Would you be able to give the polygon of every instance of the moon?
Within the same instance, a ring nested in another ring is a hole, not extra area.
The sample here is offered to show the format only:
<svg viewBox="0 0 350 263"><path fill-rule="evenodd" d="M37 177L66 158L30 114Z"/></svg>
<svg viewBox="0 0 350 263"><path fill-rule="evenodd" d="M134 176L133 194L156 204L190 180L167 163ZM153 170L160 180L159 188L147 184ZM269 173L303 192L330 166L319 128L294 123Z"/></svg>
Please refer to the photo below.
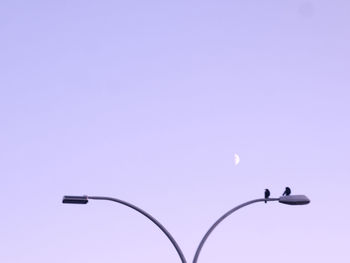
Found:
<svg viewBox="0 0 350 263"><path fill-rule="evenodd" d="M240 163L240 159L239 155L235 153L234 156L234 165L236 166Z"/></svg>

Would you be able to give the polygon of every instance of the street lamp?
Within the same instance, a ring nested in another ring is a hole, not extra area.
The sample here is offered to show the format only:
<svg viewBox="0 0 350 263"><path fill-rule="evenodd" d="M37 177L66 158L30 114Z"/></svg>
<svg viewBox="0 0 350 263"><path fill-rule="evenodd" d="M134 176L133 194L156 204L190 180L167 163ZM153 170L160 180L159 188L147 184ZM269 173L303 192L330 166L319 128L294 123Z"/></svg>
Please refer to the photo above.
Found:
<svg viewBox="0 0 350 263"><path fill-rule="evenodd" d="M84 195L86 196L64 196L62 202L66 204L87 204L89 200L104 200L116 202L123 205L135 210L146 217L156 225L160 228L160 229L168 238L169 239L176 250L180 258L182 263L186 263L186 260L179 246L175 240L166 228L156 219L148 213L134 205L119 199L109 197L95 196L88 196Z"/></svg>
<svg viewBox="0 0 350 263"><path fill-rule="evenodd" d="M242 204L228 211L215 222L206 233L202 239L196 251L193 261L193 263L197 263L199 255L205 243L209 236L218 225L227 217L236 211L246 206L259 202L266 202L277 201L283 204L292 205L305 205L310 203L310 200L304 195L290 195L286 196L282 196L279 198L267 198L255 199ZM116 202L137 211L146 217L159 227L162 232L167 236L176 250L180 258L182 263L186 263L186 260L180 248L175 240L169 232L159 221L143 210L134 205L119 199L109 197L95 196L88 196L64 196L62 202L68 204L87 204L89 200L104 200Z"/></svg>
<svg viewBox="0 0 350 263"><path fill-rule="evenodd" d="M265 202L278 201L283 204L292 205L305 205L310 203L310 200L304 195L289 195L287 196L283 196L279 198L264 198L252 200L242 204L228 211L215 222L206 233L202 239L196 251L193 261L193 263L197 263L199 255L204 244L214 229L227 217L236 211L246 206L259 202Z"/></svg>

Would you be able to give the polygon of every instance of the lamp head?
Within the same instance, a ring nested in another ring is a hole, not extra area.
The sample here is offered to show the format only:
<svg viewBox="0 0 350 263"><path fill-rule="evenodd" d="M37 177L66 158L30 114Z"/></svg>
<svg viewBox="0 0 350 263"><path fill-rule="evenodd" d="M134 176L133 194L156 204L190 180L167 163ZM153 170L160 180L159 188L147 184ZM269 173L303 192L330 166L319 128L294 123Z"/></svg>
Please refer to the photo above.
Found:
<svg viewBox="0 0 350 263"><path fill-rule="evenodd" d="M306 205L310 203L310 199L304 195L290 195L286 196L282 196L279 198L279 202L284 204L291 205Z"/></svg>
<svg viewBox="0 0 350 263"><path fill-rule="evenodd" d="M62 201L63 203L74 204L87 204L88 202L88 196L64 196Z"/></svg>

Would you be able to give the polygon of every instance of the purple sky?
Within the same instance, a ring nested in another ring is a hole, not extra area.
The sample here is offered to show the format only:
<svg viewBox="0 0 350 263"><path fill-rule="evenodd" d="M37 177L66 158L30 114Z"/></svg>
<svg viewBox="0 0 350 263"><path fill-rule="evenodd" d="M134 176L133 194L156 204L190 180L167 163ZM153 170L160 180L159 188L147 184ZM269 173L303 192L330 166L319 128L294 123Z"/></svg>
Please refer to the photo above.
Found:
<svg viewBox="0 0 350 263"><path fill-rule="evenodd" d="M161 221L175 237L190 263L201 237L214 221L226 211L243 202L263 196L264 189L268 187L277 198L288 184L296 194L307 194L312 201L311 206L293 207L276 204L257 204L244 209L228 218L211 236L203 249L199 263L250 262L270 263L313 262L347 262L349 258L350 226L349 200L350 112L350 1L269 0L215 1L29 1L3 0L0 4L0 122L0 165L1 187L0 262L15 263L180 262L171 244L155 226L133 211L113 203L93 201L87 206L69 206L60 204L63 194L105 195L121 198L142 207ZM234 167L234 152L240 155L241 163Z"/></svg>

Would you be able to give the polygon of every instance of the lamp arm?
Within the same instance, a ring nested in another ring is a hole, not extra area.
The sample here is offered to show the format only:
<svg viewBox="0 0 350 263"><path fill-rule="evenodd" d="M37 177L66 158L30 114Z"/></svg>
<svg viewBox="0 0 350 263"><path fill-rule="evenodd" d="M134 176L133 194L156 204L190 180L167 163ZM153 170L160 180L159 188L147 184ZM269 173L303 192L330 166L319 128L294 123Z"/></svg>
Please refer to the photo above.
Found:
<svg viewBox="0 0 350 263"><path fill-rule="evenodd" d="M235 207L227 212L216 221L210 228L206 233L202 239L196 251L193 261L193 263L197 263L199 255L205 243L209 236L218 225L226 218L236 211L246 206L250 205L254 203L261 202L277 201L280 199L278 198L268 198L266 199L263 198L259 199L255 199L244 203Z"/></svg>
<svg viewBox="0 0 350 263"><path fill-rule="evenodd" d="M176 250L180 258L182 263L186 263L186 260L184 255L179 246L168 230L156 219L148 213L140 208L132 204L122 200L115 198L99 196L87 196L88 199L99 200L106 200L116 202L123 205L128 207L138 212L146 217L154 223L167 237L169 239Z"/></svg>

